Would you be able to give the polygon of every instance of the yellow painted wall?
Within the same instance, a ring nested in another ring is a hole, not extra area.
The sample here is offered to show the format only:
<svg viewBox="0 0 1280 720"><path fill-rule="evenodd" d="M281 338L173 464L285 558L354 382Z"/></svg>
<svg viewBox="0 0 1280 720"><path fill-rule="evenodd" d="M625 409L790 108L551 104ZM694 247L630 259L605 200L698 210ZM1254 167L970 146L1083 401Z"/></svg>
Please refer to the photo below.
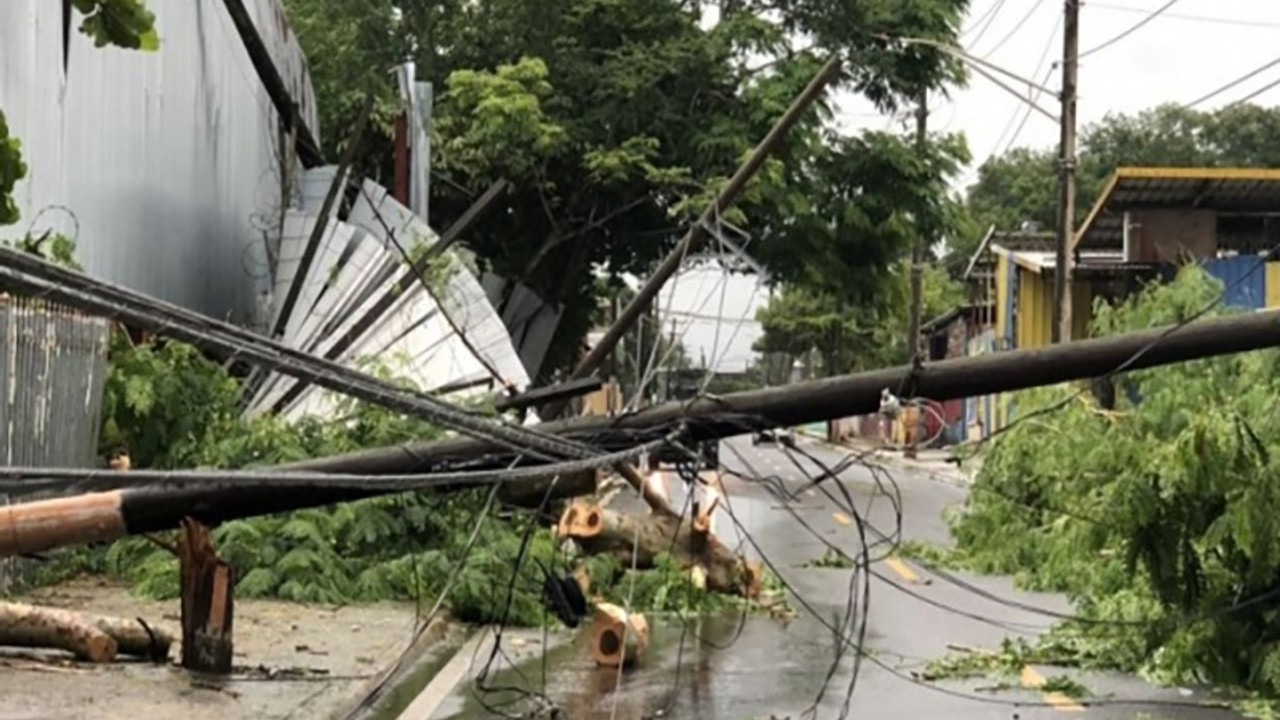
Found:
<svg viewBox="0 0 1280 720"><path fill-rule="evenodd" d="M1013 318L1005 312L1010 290L1007 278L1009 258L1001 256L998 261L996 275L996 290L997 316L995 326L997 337L1004 337L1008 323L1012 323L1014 343L1017 349L1048 347L1052 343L1054 319L1053 306L1053 273L1042 275L1025 268L1017 267L1016 299ZM1076 282L1073 289L1072 340L1087 338L1092 316L1092 289L1089 283ZM1007 393L992 397L990 417L987 417L986 404L979 402L979 416L991 433L1007 425L1015 410L1011 404L1012 395ZM1277 282L1277 300L1280 301L1280 282Z"/></svg>
<svg viewBox="0 0 1280 720"><path fill-rule="evenodd" d="M1003 338L1007 332L1009 319L1006 312L1010 289L1007 281L1010 261L1007 256L1001 255L997 258L996 273L996 288L995 311L996 317L995 330L997 338Z"/></svg>
<svg viewBox="0 0 1280 720"><path fill-rule="evenodd" d="M1014 321L1015 348L1024 349L1046 347L1052 343L1053 311L1053 279L1019 267L1016 314Z"/></svg>
<svg viewBox="0 0 1280 720"><path fill-rule="evenodd" d="M1275 308L1280 307L1280 262L1267 262L1265 268L1265 297L1266 307L1271 308Z"/></svg>
<svg viewBox="0 0 1280 720"><path fill-rule="evenodd" d="M1019 349L1048 347L1052 342L1054 322L1053 304L1053 291L1054 279L1052 275L1041 275L1025 269L1019 269L1017 315L1014 319L1016 344ZM1087 338L1092 310L1092 292L1089 284L1077 282L1073 285L1072 310L1072 340Z"/></svg>

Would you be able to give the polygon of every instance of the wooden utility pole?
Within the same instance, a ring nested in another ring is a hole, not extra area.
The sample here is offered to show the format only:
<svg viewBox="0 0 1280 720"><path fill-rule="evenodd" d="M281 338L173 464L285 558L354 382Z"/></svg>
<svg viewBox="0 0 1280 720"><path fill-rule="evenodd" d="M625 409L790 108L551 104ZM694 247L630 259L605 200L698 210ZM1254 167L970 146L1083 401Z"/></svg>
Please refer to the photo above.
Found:
<svg viewBox="0 0 1280 720"><path fill-rule="evenodd" d="M224 0L224 4L248 54L250 60L278 114L297 142L295 148L305 168L312 168L325 164L325 159L316 139L301 117L296 98L291 96L287 85L277 69L265 44L242 0Z"/></svg>
<svg viewBox="0 0 1280 720"><path fill-rule="evenodd" d="M669 279L677 272L695 244L707 234L707 226L713 223L731 205L777 146L839 72L840 64L838 57L832 57L825 64L726 184L715 200L702 214L674 249L666 257L623 311L618 319L574 370L569 379L576 380L593 374L610 354L618 342L637 322ZM562 402L543 407L539 414L544 419L552 419L560 415L566 406Z"/></svg>
<svg viewBox="0 0 1280 720"><path fill-rule="evenodd" d="M1074 236L1076 153L1076 128L1079 15L1080 0L1065 0L1064 51L1061 98L1061 135L1059 163L1061 188L1057 236L1055 295L1056 322L1053 335L1055 342L1070 342L1072 334Z"/></svg>
<svg viewBox="0 0 1280 720"><path fill-rule="evenodd" d="M926 219L916 216L916 235L912 249L912 260L910 270L910 305L907 342L907 361L911 363L918 362L920 351L920 331L922 319L922 280L924 251L926 244L931 238L926 237ZM916 141L917 150L923 158L927 144L928 92L927 88L921 91L917 110ZM908 413L907 418L908 425L904 456L912 460L917 456L916 437L916 421L913 414Z"/></svg>
<svg viewBox="0 0 1280 720"><path fill-rule="evenodd" d="M909 394L938 401L987 395L1104 376L1121 369L1131 371L1197 359L1280 346L1280 312L1266 311L1192 323L1176 330L1167 327L1050 346L938 361L920 369L908 366L693 400L676 400L620 417L581 417L546 423L539 429L558 436L590 439L601 446L614 448L635 443L635 433L686 424L694 442L746 434L758 429L795 425L877 412L884 388L914 387ZM0 557L41 552L63 546L113 540L123 536L173 529L188 515L208 524L354 500L389 492L377 489L308 488L266 482L253 485L207 484L188 487L151 486L85 494L4 506L0 516ZM491 456L488 468L510 465L501 446L476 438L457 437L435 442L407 444L281 466L274 470L379 475L424 472ZM33 479L58 475L55 469L23 469L22 477ZM477 481L435 489L439 492L484 483Z"/></svg>

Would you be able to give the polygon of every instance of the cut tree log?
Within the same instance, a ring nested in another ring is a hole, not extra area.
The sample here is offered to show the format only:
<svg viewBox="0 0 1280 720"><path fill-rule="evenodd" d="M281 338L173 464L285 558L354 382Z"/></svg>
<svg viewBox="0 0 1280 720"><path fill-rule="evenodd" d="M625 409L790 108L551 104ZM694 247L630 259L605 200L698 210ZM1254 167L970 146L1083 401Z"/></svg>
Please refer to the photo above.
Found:
<svg viewBox="0 0 1280 720"><path fill-rule="evenodd" d="M95 625L81 614L67 610L5 602L0 604L0 645L16 646L34 648L51 648L69 651L79 659L97 663L106 663L115 659L118 648L116 640Z"/></svg>
<svg viewBox="0 0 1280 720"><path fill-rule="evenodd" d="M33 634L25 630L17 631L9 629L15 626L9 619L26 618L16 626L27 626L32 622L38 622L45 626L53 626L62 623L79 634L81 625L100 631L115 642L116 653L147 658L155 662L166 661L174 639L172 633L146 623L140 618L133 619L102 616L62 609L50 608L0 601L0 644L28 647L47 647L67 649L83 659L93 659L86 653L82 653L61 643L39 643L40 633Z"/></svg>
<svg viewBox="0 0 1280 720"><path fill-rule="evenodd" d="M649 642L649 630L645 616L635 613L627 613L623 608L607 603L598 603L590 634L589 651L592 658L598 665L613 667L621 665L630 665L641 659L647 650Z"/></svg>
<svg viewBox="0 0 1280 720"><path fill-rule="evenodd" d="M569 505L555 530L559 539L573 539L588 555L613 554L627 567L631 567L634 550L636 568L651 569L660 553L669 552L689 569L700 566L706 571L706 588L716 592L758 598L761 589L762 571L759 563L746 561L723 545L714 535L699 533L680 518L659 514L638 518L589 503L579 501Z"/></svg>
<svg viewBox="0 0 1280 720"><path fill-rule="evenodd" d="M85 618L93 625L116 640L118 653L146 658L154 662L163 662L167 660L175 638L171 632L145 622L140 618L134 619L88 615Z"/></svg>
<svg viewBox="0 0 1280 720"><path fill-rule="evenodd" d="M192 518L185 518L179 544L182 635L182 666L192 670L225 674L232 669L232 632L234 576L233 569L218 557L212 546L208 529Z"/></svg>

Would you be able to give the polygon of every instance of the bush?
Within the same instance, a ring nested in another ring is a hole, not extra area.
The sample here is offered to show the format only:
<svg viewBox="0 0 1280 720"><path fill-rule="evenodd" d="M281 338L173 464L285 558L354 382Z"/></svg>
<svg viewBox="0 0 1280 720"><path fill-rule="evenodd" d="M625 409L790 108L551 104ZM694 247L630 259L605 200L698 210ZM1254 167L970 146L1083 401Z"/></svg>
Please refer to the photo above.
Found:
<svg viewBox="0 0 1280 720"><path fill-rule="evenodd" d="M1067 386L1022 393L1015 401L1019 412L1065 401L1063 409L1018 423L996 441L964 508L951 522L957 545L954 561L977 571L1015 574L1025 587L1066 592L1086 618L1137 624L1066 623L1049 640L1074 650L1087 664L1141 670L1157 679L1180 682L1209 681L1280 694L1280 625L1274 623L1276 600L1247 604L1242 601L1280 592L1280 415L1272 411L1280 392L1280 354L1265 350L1131 373L1119 380L1117 412L1105 412L1086 396L1075 396ZM1170 284L1150 287L1123 306L1097 308L1095 334L1112 334L1186 319L1221 293L1221 287L1196 267L1188 267Z"/></svg>

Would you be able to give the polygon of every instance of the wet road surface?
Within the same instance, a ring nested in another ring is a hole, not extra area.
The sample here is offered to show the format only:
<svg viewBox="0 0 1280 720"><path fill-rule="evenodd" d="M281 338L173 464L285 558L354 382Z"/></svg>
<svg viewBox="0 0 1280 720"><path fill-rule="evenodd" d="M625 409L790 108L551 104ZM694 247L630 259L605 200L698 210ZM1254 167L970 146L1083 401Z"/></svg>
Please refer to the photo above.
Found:
<svg viewBox="0 0 1280 720"><path fill-rule="evenodd" d="M827 625L838 626L850 595L851 569L801 567L821 555L827 546L797 521L798 514L816 533L847 552L861 546L849 516L820 493L804 492L785 504L758 482L746 482L729 474L723 479L731 505L716 518L716 534L731 547L744 539L737 523L755 540L742 548L746 556L766 559L811 609L792 599L798 616L789 621L735 613L683 623L677 618L650 618L651 646L642 666L624 672L593 666L578 636L556 632L544 654L539 633L507 633L504 645L512 656L509 668L491 675L488 686L516 686L545 692L569 720L674 718L757 720L807 717L1004 719L1078 717L1102 720L1216 720L1240 717L1224 710L1200 706L1208 700L1202 693L1154 687L1135 677L1040 668L1024 669L1022 681L1031 685L1046 677L1067 674L1088 688L1091 697L1077 701L1029 688L994 688L998 681L989 679L920 683L910 673L954 646L997 648L1003 638L1048 628L1052 618L997 602L938 579L908 561L886 560L874 564L865 644L872 657L862 661L853 693L846 706L854 659L846 651L829 682L827 678L841 642ZM938 543L948 542L943 510L963 502L965 489L897 469L892 474L901 495L903 537ZM807 479L781 448L735 440L720 453L726 467L752 477L777 476L793 494ZM840 474L845 486L873 525L888 533L897 525L897 513L868 470L856 466ZM995 596L1058 612L1071 611L1062 597L1016 592L1008 578L962 576L965 580ZM432 717L466 719L496 716L492 706L503 694L486 694L489 710L479 704L470 682L462 682ZM805 449L830 468L847 453L803 440ZM478 672L486 653L479 653L470 676Z"/></svg>

